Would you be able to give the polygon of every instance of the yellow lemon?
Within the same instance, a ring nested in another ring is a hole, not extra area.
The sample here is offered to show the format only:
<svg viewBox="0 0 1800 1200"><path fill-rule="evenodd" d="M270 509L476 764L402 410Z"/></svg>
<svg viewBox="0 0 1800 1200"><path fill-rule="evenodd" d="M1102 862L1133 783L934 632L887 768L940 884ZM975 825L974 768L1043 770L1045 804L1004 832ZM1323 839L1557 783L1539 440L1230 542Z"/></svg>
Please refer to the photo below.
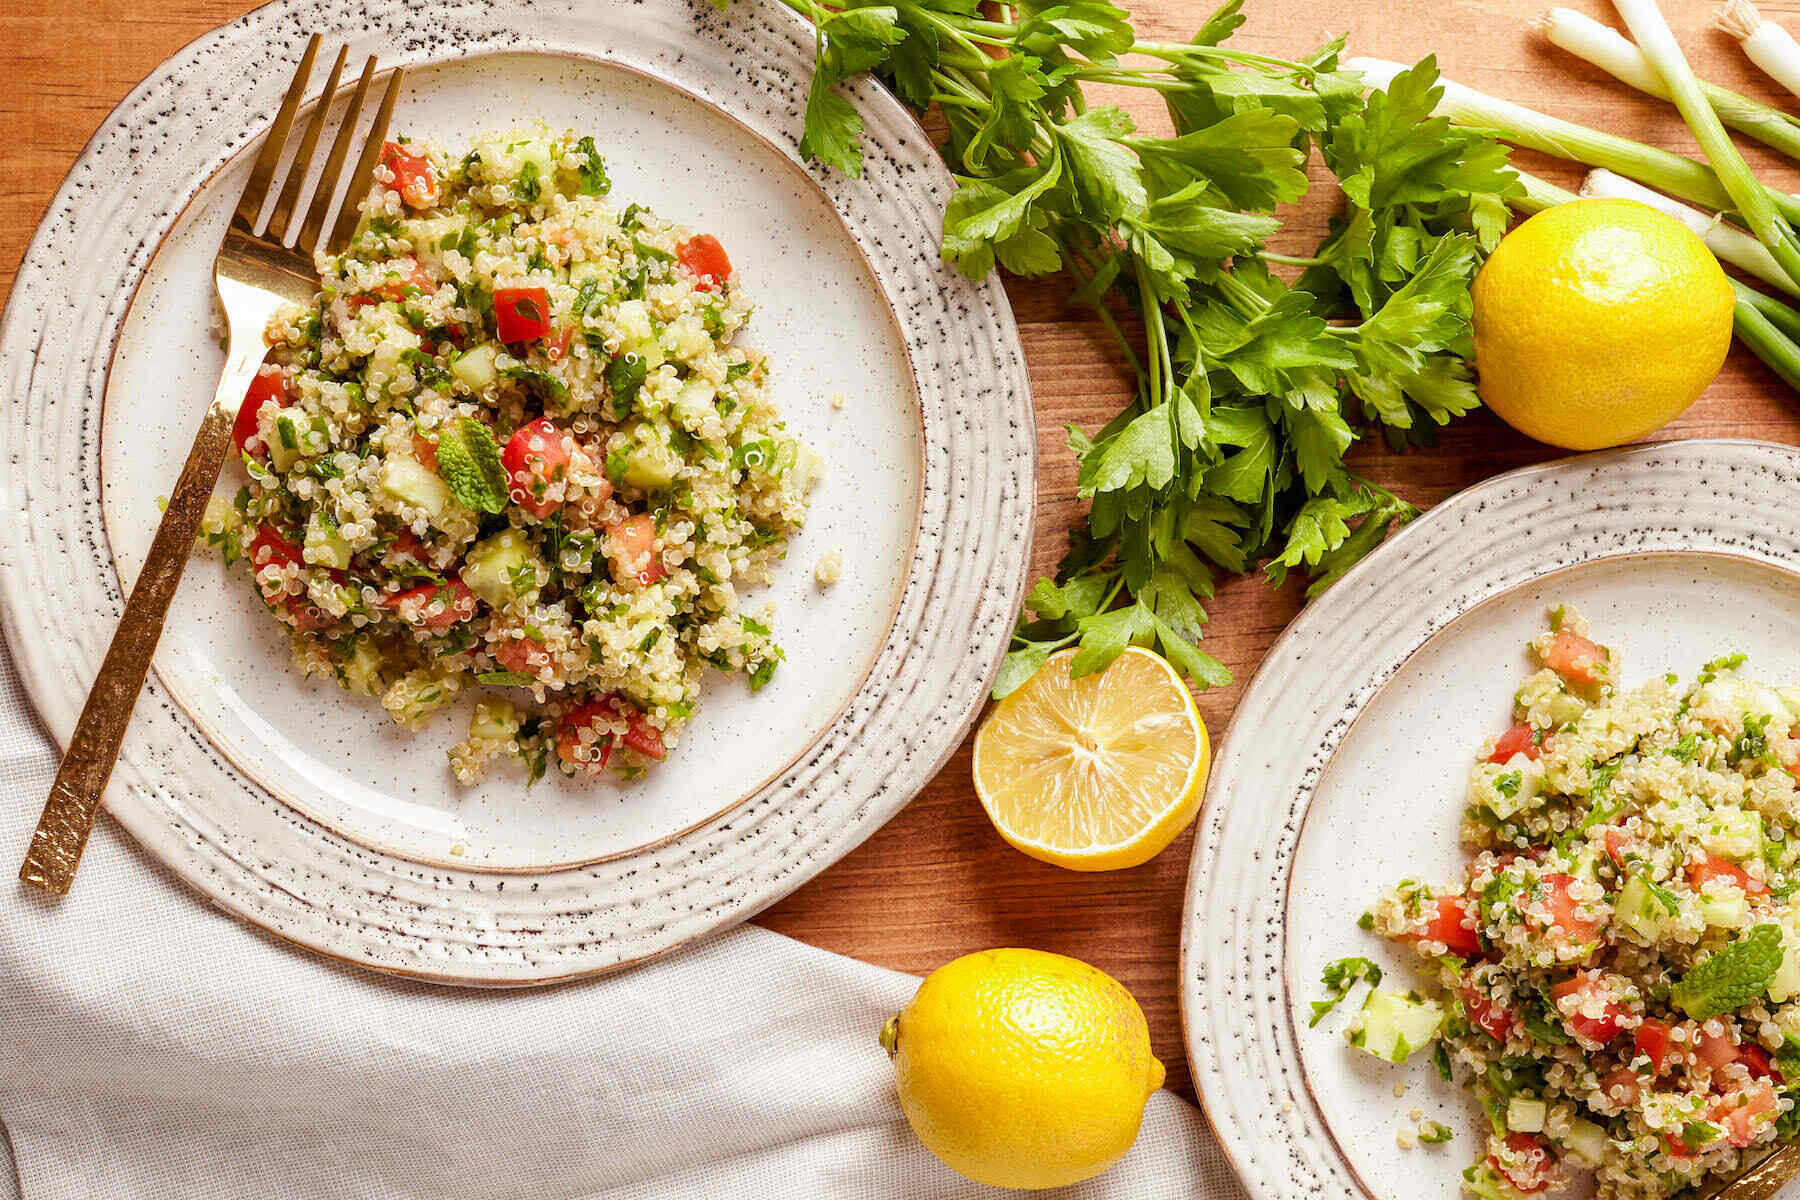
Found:
<svg viewBox="0 0 1800 1200"><path fill-rule="evenodd" d="M973 769L976 791L1004 840L1032 857L1071 869L1096 871L1138 866L1162 850L1193 821L1202 796L1210 755L1208 736L1189 691L1171 664L1150 650L1130 646L1106 671L1071 680L1068 667L1075 650L1058 651L1023 685L996 703L975 739Z"/></svg>
<svg viewBox="0 0 1800 1200"><path fill-rule="evenodd" d="M967 955L941 966L924 980L912 1001L882 1030L881 1041L894 1061L900 1104L919 1139L952 1169L981 1183L1009 1188L1048 1188L1074 1183L1100 1173L1123 1156L1135 1140L1146 1101L1164 1082L1164 1066L1152 1055L1145 1015L1130 992L1104 972L1072 958L1028 949L995 949Z"/></svg>
<svg viewBox="0 0 1800 1200"><path fill-rule="evenodd" d="M1595 198L1559 205L1529 218L1505 237L1479 272L1473 288L1475 362L1481 399L1505 421L1538 441L1577 451L1611 447L1648 434L1683 412L1717 375L1732 336L1734 297L1727 277L1700 239L1681 223L1635 200Z"/></svg>

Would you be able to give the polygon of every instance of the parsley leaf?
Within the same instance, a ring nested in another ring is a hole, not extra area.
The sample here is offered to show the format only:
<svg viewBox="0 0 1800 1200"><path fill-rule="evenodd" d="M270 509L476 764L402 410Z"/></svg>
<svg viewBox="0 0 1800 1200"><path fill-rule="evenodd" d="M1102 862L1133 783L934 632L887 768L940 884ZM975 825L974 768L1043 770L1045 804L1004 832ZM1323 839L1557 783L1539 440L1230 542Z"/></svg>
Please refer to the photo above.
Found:
<svg viewBox="0 0 1800 1200"><path fill-rule="evenodd" d="M1313 1002L1309 1026L1316 1026L1348 993L1355 983L1366 980L1371 986L1379 985L1383 975L1380 967L1371 960L1361 957L1349 957L1332 962L1324 968L1321 981L1329 996L1326 1000Z"/></svg>

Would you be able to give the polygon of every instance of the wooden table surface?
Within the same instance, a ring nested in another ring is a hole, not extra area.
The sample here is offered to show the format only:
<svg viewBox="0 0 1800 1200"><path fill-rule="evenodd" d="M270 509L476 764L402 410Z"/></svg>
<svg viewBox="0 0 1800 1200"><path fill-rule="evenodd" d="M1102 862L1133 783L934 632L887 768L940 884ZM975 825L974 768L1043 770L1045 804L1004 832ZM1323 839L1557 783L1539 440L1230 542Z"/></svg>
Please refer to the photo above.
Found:
<svg viewBox="0 0 1800 1200"><path fill-rule="evenodd" d="M758 919L768 927L843 954L921 975L958 954L995 946L1030 946L1083 958L1126 982L1143 1003L1172 1088L1191 1097L1176 1003L1180 928L1189 846L1185 835L1154 861L1130 871L1085 876L1052 868L1017 854L995 835L972 792L968 745L900 816L846 858ZM150 70L189 40L252 7L241 0L172 0L159 4L10 0L0 8L0 72L12 80L0 102L0 286L9 289L25 244L68 167L107 112ZM1546 45L1531 24L1548 0L1248 0L1250 21L1232 45L1293 57L1337 33L1349 34L1351 52L1406 61L1435 52L1448 78L1682 153L1696 152L1677 116ZM1081 510L1062 430L1071 421L1093 430L1113 414L1128 394L1128 380L1095 324L1066 304L1062 284L1010 282L1029 363L1040 431L1035 569L1051 571ZM1482 412L1445 429L1436 447L1403 456L1358 450L1357 469L1424 506L1497 472L1557 456ZM1735 348L1721 376L1689 412L1655 437L1718 435L1800 442L1800 401L1748 354ZM1239 689L1301 602L1297 586L1277 593L1253 577L1225 584L1213 605L1208 649L1232 668L1238 684L1200 697L1200 709L1215 738L1224 730ZM1715 0L1663 0L1664 9L1701 75L1775 103L1781 99L1709 23ZM1142 38L1185 40L1212 6L1211 0L1136 0L1135 23ZM1288 251L1317 241L1336 196L1315 164L1315 194L1294 212L1276 247ZM1108 94L1152 130L1166 127L1149 96ZM1549 160L1521 158L1523 165L1569 187L1580 172ZM1800 31L1800 0L1763 0L1762 9ZM1752 164L1795 188L1800 178L1766 154L1751 153ZM1593 15L1612 20L1602 0L1564 0Z"/></svg>

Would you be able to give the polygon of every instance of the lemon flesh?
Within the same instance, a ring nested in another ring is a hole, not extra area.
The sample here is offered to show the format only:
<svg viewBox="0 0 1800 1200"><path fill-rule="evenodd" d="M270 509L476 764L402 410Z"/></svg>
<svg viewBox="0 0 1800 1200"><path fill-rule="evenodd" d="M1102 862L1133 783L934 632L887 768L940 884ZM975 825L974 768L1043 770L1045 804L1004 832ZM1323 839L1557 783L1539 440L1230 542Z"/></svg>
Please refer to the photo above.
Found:
<svg viewBox="0 0 1800 1200"><path fill-rule="evenodd" d="M1192 821L1200 802L1210 755L1207 734L1189 691L1169 662L1149 650L1132 646L1102 673L1069 679L1070 649L1053 654L1029 681L997 703L976 735L973 770L976 791L1004 840L1034 858L1077 870L1105 870L1137 866L1165 848Z"/></svg>
<svg viewBox="0 0 1800 1200"><path fill-rule="evenodd" d="M1164 1068L1151 1052L1146 1019L1130 992L1104 972L1074 959L1035 950L999 949L963 956L935 970L882 1037L894 1060L900 1104L920 1140L951 1168L976 1181L998 1187L1047 1188L1074 1183L1100 1173L1124 1155L1136 1138L1146 1100L1163 1084Z"/></svg>
<svg viewBox="0 0 1800 1200"><path fill-rule="evenodd" d="M1617 446L1655 430L1683 412L1717 375L1731 343L1734 297L1728 279L1705 244L1681 223L1635 200L1595 198L1558 205L1528 219L1507 235L1484 264L1473 286L1474 347L1479 394L1488 407L1514 428L1542 442L1574 451Z"/></svg>

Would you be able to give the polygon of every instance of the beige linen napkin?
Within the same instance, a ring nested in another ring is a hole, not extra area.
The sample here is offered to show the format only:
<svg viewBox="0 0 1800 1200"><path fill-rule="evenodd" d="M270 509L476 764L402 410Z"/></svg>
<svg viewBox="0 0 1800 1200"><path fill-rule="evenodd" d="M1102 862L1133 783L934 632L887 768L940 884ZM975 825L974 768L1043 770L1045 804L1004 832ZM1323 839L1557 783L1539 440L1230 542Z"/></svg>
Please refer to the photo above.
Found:
<svg viewBox="0 0 1800 1200"><path fill-rule="evenodd" d="M894 1196L922 1200L1005 1195L958 1178L919 1146L898 1110L877 1030L917 981L747 926L624 974L544 989L497 992L408 983L329 963L253 930L207 905L102 818L71 896L56 901L11 881L57 761L3 651L0 655L0 1108L0 1200L205 1200L212 1197L748 1197L758 1199ZM1157 1094L1132 1153L1098 1181L1045 1196L1104 1198L1197 1196L1233 1200L1241 1194L1197 1110L1169 1093Z"/></svg>

